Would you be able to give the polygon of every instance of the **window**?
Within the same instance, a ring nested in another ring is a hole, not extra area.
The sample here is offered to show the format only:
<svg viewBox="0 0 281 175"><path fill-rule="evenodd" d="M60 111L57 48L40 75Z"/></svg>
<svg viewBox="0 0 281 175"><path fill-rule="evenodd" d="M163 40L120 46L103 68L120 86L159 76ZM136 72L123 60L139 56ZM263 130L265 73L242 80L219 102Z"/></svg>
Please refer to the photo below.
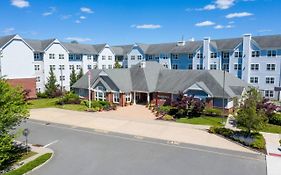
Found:
<svg viewBox="0 0 281 175"><path fill-rule="evenodd" d="M172 57L174 59L178 59L178 54L173 54Z"/></svg>
<svg viewBox="0 0 281 175"><path fill-rule="evenodd" d="M125 96L126 102L131 102L131 93L126 93Z"/></svg>
<svg viewBox="0 0 281 175"><path fill-rule="evenodd" d="M59 70L64 70L65 69L64 65L59 65Z"/></svg>
<svg viewBox="0 0 281 175"><path fill-rule="evenodd" d="M202 70L203 69L203 65L201 64L197 64L197 70Z"/></svg>
<svg viewBox="0 0 281 175"><path fill-rule="evenodd" d="M234 53L234 57L237 58L242 58L242 52L241 51L237 51Z"/></svg>
<svg viewBox="0 0 281 175"><path fill-rule="evenodd" d="M38 53L34 53L34 60L39 60L40 58L40 54Z"/></svg>
<svg viewBox="0 0 281 175"><path fill-rule="evenodd" d="M100 101L105 101L105 90L102 86L98 86L95 91L95 100Z"/></svg>
<svg viewBox="0 0 281 175"><path fill-rule="evenodd" d="M106 65L102 65L102 69L106 69Z"/></svg>
<svg viewBox="0 0 281 175"><path fill-rule="evenodd" d="M163 66L166 68L168 68L168 64L167 63L163 63Z"/></svg>
<svg viewBox="0 0 281 175"><path fill-rule="evenodd" d="M108 56L108 60L112 60L112 56Z"/></svg>
<svg viewBox="0 0 281 175"><path fill-rule="evenodd" d="M141 57L143 56L139 55L137 56L138 60L141 60L143 58Z"/></svg>
<svg viewBox="0 0 281 175"><path fill-rule="evenodd" d="M40 76L37 76L36 78L36 82L40 82L41 79Z"/></svg>
<svg viewBox="0 0 281 175"><path fill-rule="evenodd" d="M217 58L217 53L211 53L210 56L212 58Z"/></svg>
<svg viewBox="0 0 281 175"><path fill-rule="evenodd" d="M163 59L168 59L168 56L167 55L163 55L162 58Z"/></svg>
<svg viewBox="0 0 281 175"><path fill-rule="evenodd" d="M267 66L266 70L271 71L275 71L275 66L276 68L275 64L267 64Z"/></svg>
<svg viewBox="0 0 281 175"><path fill-rule="evenodd" d="M275 78L273 77L266 77L266 84L274 84Z"/></svg>
<svg viewBox="0 0 281 175"><path fill-rule="evenodd" d="M197 53L197 58L203 58L203 54L201 53Z"/></svg>
<svg viewBox="0 0 281 175"><path fill-rule="evenodd" d="M133 54L131 57L131 60L135 60L135 56Z"/></svg>
<svg viewBox="0 0 281 175"><path fill-rule="evenodd" d="M267 52L267 56L270 57L275 57L277 54L276 50L268 50Z"/></svg>
<svg viewBox="0 0 281 175"><path fill-rule="evenodd" d="M250 77L250 83L254 83L257 84L259 80L258 77Z"/></svg>
<svg viewBox="0 0 281 175"><path fill-rule="evenodd" d="M59 59L64 59L64 54L59 54Z"/></svg>
<svg viewBox="0 0 281 175"><path fill-rule="evenodd" d="M65 81L65 76L60 76L60 81Z"/></svg>
<svg viewBox="0 0 281 175"><path fill-rule="evenodd" d="M153 57L152 55L148 55L148 59L150 60L154 58Z"/></svg>
<svg viewBox="0 0 281 175"><path fill-rule="evenodd" d="M40 65L34 65L34 67L35 71L39 71L40 69Z"/></svg>
<svg viewBox="0 0 281 175"><path fill-rule="evenodd" d="M241 70L242 69L242 65L240 64L235 63L234 66L234 70Z"/></svg>
<svg viewBox="0 0 281 175"><path fill-rule="evenodd" d="M36 88L36 92L41 92L41 88Z"/></svg>
<svg viewBox="0 0 281 175"><path fill-rule="evenodd" d="M229 71L229 63L223 63L223 70L228 71Z"/></svg>
<svg viewBox="0 0 281 175"><path fill-rule="evenodd" d="M260 56L260 52L258 51L252 51L252 57L259 57Z"/></svg>
<svg viewBox="0 0 281 175"><path fill-rule="evenodd" d="M119 103L120 97L119 93L113 93L113 103Z"/></svg>
<svg viewBox="0 0 281 175"><path fill-rule="evenodd" d="M108 69L112 69L114 67L112 65L108 65Z"/></svg>
<svg viewBox="0 0 281 175"><path fill-rule="evenodd" d="M88 70L92 69L92 65L87 65Z"/></svg>
<svg viewBox="0 0 281 175"><path fill-rule="evenodd" d="M210 64L210 70L216 70L217 69L217 65L215 64Z"/></svg>
<svg viewBox="0 0 281 175"><path fill-rule="evenodd" d="M192 64L188 64L188 68L189 70L193 69L193 65Z"/></svg>
<svg viewBox="0 0 281 175"><path fill-rule="evenodd" d="M188 58L191 59L193 59L193 54L191 53L192 54L188 54Z"/></svg>
<svg viewBox="0 0 281 175"><path fill-rule="evenodd" d="M91 60L92 55L91 57L91 55L87 55L87 59L90 60Z"/></svg>
<svg viewBox="0 0 281 175"><path fill-rule="evenodd" d="M251 70L255 70L255 71L259 70L259 64L251 64Z"/></svg>
<svg viewBox="0 0 281 175"><path fill-rule="evenodd" d="M81 69L81 65L76 65L76 69L79 70Z"/></svg>
<svg viewBox="0 0 281 175"><path fill-rule="evenodd" d="M49 54L49 59L55 59L55 54Z"/></svg>
<svg viewBox="0 0 281 175"><path fill-rule="evenodd" d="M106 56L103 55L102 58L102 60L106 60Z"/></svg>
<svg viewBox="0 0 281 175"><path fill-rule="evenodd" d="M172 67L172 69L178 69L178 65L177 64L173 64Z"/></svg>
<svg viewBox="0 0 281 175"><path fill-rule="evenodd" d="M74 69L74 65L69 65L69 69L71 70Z"/></svg>
<svg viewBox="0 0 281 175"><path fill-rule="evenodd" d="M223 52L223 59L228 59L230 56L229 52Z"/></svg>
<svg viewBox="0 0 281 175"><path fill-rule="evenodd" d="M271 90L265 90L264 92L264 96L267 97L272 97L270 98L274 97L274 92Z"/></svg>
<svg viewBox="0 0 281 175"><path fill-rule="evenodd" d="M50 65L50 70L55 70L55 65Z"/></svg>

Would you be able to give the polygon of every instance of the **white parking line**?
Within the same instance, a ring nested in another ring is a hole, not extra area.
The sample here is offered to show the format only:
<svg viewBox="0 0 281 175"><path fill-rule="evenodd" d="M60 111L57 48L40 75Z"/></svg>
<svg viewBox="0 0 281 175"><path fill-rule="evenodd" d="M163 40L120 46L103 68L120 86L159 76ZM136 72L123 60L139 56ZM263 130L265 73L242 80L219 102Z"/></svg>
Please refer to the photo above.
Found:
<svg viewBox="0 0 281 175"><path fill-rule="evenodd" d="M56 140L52 142L49 142L51 143L44 145L46 146L42 146L45 148L49 146L58 142L60 140Z"/></svg>

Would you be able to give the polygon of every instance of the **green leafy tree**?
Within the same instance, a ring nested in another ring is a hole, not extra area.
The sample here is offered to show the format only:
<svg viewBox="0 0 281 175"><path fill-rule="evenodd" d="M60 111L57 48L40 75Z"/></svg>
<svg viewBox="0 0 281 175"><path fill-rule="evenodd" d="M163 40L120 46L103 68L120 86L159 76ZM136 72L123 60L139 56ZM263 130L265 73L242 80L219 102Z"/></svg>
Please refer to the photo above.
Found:
<svg viewBox="0 0 281 175"><path fill-rule="evenodd" d="M252 130L258 130L262 128L266 122L266 117L264 109L257 108L257 104L261 103L262 99L261 94L254 88L252 88L247 91L247 93L243 96L243 100L242 103L238 109L236 118L238 126L241 126L245 128L249 134L250 134Z"/></svg>
<svg viewBox="0 0 281 175"><path fill-rule="evenodd" d="M22 122L22 120L27 119L27 118L29 114L27 103L24 98L24 93L22 89L18 88L14 88L9 85L6 81L6 80L0 78L0 170L4 169L12 163L16 155L15 154L15 148L13 142L14 135L13 134L12 130Z"/></svg>
<svg viewBox="0 0 281 175"><path fill-rule="evenodd" d="M72 86L77 80L77 76L75 71L74 68L71 70L70 79L70 86Z"/></svg>
<svg viewBox="0 0 281 175"><path fill-rule="evenodd" d="M79 80L83 75L83 69L81 68L77 76L77 80Z"/></svg>
<svg viewBox="0 0 281 175"><path fill-rule="evenodd" d="M48 97L53 97L51 98L55 97L56 92L58 91L58 87L56 78L54 73L52 69L50 69L49 76L47 79L47 83L45 85L45 89L46 87L45 93L46 93Z"/></svg>
<svg viewBox="0 0 281 175"><path fill-rule="evenodd" d="M121 64L116 60L114 66L114 68L118 69L122 68Z"/></svg>

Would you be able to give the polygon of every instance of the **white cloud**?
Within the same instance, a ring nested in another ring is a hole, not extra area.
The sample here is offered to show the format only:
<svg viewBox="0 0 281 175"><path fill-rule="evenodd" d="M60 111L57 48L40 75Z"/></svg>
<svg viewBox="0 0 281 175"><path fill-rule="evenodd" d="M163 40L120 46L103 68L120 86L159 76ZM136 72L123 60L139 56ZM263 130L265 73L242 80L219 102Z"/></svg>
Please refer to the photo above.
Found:
<svg viewBox="0 0 281 175"><path fill-rule="evenodd" d="M262 29L257 31L260 33L264 33L271 32L273 31L270 29Z"/></svg>
<svg viewBox="0 0 281 175"><path fill-rule="evenodd" d="M56 7L49 7L49 11L43 13L42 15L45 16L49 16L56 12Z"/></svg>
<svg viewBox="0 0 281 175"><path fill-rule="evenodd" d="M64 15L60 17L61 20L65 20L71 18L73 16L71 15Z"/></svg>
<svg viewBox="0 0 281 175"><path fill-rule="evenodd" d="M15 6L19 8L23 8L31 6L30 5L30 3L26 0L11 0L11 5Z"/></svg>
<svg viewBox="0 0 281 175"><path fill-rule="evenodd" d="M11 27L7 28L6 28L1 32L4 33L6 35L11 34L15 32L15 28Z"/></svg>
<svg viewBox="0 0 281 175"><path fill-rule="evenodd" d="M204 22L196 23L195 26L200 27L210 26L215 25L215 23L211 21L202 21Z"/></svg>
<svg viewBox="0 0 281 175"><path fill-rule="evenodd" d="M131 25L131 27L139 29L157 29L162 28L162 26L158 24L144 24L140 25Z"/></svg>
<svg viewBox="0 0 281 175"><path fill-rule="evenodd" d="M233 6L235 2L235 0L216 0L215 3L216 7L219 9L227 9Z"/></svg>
<svg viewBox="0 0 281 175"><path fill-rule="evenodd" d="M67 39L65 40L73 41L74 40L78 42L89 42L93 40L89 38L75 37L68 37L64 39Z"/></svg>
<svg viewBox="0 0 281 175"><path fill-rule="evenodd" d="M212 4L208 4L210 5L206 5L203 9L204 10L212 10L216 9L216 6Z"/></svg>
<svg viewBox="0 0 281 175"><path fill-rule="evenodd" d="M226 26L222 25L217 25L213 27L216 29L229 29L235 27L232 25L224 25Z"/></svg>
<svg viewBox="0 0 281 175"><path fill-rule="evenodd" d="M89 13L90 14L95 12L91 9L87 7L82 7L81 6L80 11L84 13Z"/></svg>
<svg viewBox="0 0 281 175"><path fill-rule="evenodd" d="M236 21L232 21L228 22L228 24L234 24L235 22Z"/></svg>
<svg viewBox="0 0 281 175"><path fill-rule="evenodd" d="M226 14L226 18L230 19L233 18L239 18L244 17L251 16L254 14L247 12L242 12L238 13L231 13L227 15Z"/></svg>
<svg viewBox="0 0 281 175"><path fill-rule="evenodd" d="M225 27L221 25L217 25L213 28L218 29L223 29Z"/></svg>
<svg viewBox="0 0 281 175"><path fill-rule="evenodd" d="M87 17L83 16L78 17L83 20L86 19L86 18Z"/></svg>
<svg viewBox="0 0 281 175"><path fill-rule="evenodd" d="M80 24L82 22L79 20L75 20L75 23Z"/></svg>

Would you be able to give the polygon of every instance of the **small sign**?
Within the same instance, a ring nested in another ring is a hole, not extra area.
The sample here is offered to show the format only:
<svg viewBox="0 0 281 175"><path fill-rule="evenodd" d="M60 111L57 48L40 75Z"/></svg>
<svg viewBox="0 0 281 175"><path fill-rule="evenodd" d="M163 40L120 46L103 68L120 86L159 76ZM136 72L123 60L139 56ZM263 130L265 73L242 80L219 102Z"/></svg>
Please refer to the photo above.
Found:
<svg viewBox="0 0 281 175"><path fill-rule="evenodd" d="M23 130L23 134L26 138L28 136L30 132L28 128L26 128Z"/></svg>

